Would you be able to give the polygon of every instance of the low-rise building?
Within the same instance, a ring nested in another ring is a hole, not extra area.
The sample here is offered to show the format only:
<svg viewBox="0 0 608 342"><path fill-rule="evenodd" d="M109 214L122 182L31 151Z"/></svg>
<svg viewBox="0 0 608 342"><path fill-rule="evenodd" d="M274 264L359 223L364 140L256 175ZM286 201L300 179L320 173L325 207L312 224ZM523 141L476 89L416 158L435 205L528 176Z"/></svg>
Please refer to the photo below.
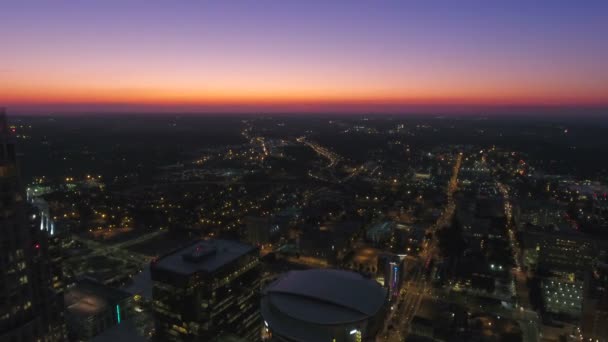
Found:
<svg viewBox="0 0 608 342"><path fill-rule="evenodd" d="M131 316L133 305L133 299L130 293L117 289L89 280L83 280L67 290L64 297L65 302L66 312L65 316L69 335L72 339L81 340L89 340L107 330L115 326L120 324Z"/></svg>
<svg viewBox="0 0 608 342"><path fill-rule="evenodd" d="M572 279L572 280L563 279L554 277L555 278L547 278L542 280L542 293L546 311L550 313L570 316L576 318L581 315L581 311L583 299L583 282Z"/></svg>

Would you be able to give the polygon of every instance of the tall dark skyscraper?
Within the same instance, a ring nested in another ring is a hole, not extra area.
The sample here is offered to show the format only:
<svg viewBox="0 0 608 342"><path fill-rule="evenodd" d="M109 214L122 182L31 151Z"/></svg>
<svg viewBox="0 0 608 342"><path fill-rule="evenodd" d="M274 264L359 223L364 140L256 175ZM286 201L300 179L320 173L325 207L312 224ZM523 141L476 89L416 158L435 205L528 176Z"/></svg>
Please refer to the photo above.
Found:
<svg viewBox="0 0 608 342"><path fill-rule="evenodd" d="M21 183L15 147L15 138L7 122L4 110L0 108L0 271L0 340L13 342L30 341L65 341L65 326L63 322L63 301L60 293L53 288L53 272L48 254L48 244L46 231L40 230L40 217L27 204L24 188Z"/></svg>

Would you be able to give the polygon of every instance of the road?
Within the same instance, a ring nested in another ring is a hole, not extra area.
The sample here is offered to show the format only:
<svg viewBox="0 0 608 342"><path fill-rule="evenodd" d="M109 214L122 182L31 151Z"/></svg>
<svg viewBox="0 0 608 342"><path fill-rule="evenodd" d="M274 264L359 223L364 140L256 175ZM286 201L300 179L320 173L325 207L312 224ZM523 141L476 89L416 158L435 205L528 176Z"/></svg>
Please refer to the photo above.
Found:
<svg viewBox="0 0 608 342"><path fill-rule="evenodd" d="M143 242L165 233L165 231L159 230L125 241L111 245L80 237L76 235L72 236L73 240L78 241L84 244L94 252L81 257L86 258L98 255L103 255L111 258L124 260L126 259L140 263L146 263L150 262L152 258L144 255L126 250L127 247Z"/></svg>
<svg viewBox="0 0 608 342"><path fill-rule="evenodd" d="M438 251L436 235L437 230L450 224L456 208L453 196L458 187L458 175L461 167L463 155L459 153L453 168L452 175L448 183L446 191L447 203L440 217L426 231L431 238L425 242L417 260L413 265L411 275L404 279L397 301L393 304L393 308L388 315L383 329L379 335L378 341L404 341L409 332L411 321L416 315L425 296L430 296L432 291L430 282L427 276L428 270L431 261ZM392 325L392 329L388 328Z"/></svg>
<svg viewBox="0 0 608 342"><path fill-rule="evenodd" d="M306 141L303 143L310 147L318 154L324 157L329 160L330 164L326 166L329 168L332 168L339 162L341 158L335 153L320 145L319 144Z"/></svg>
<svg viewBox="0 0 608 342"><path fill-rule="evenodd" d="M458 155L447 190L447 204L442 214L434 224L428 228L427 232L432 238L426 242L415 264L409 277L405 279L398 299L388 316L383 330L377 341L404 341L408 334L411 322L419 309L424 298L432 296L432 288L425 271L433 257L437 255L437 240L435 236L437 230L450 224L455 211L455 206L453 195L458 185L458 175L462 161L462 154ZM513 276L516 283L516 289L518 300L518 305L515 309L506 311L503 315L518 321L523 333L523 341L528 342L538 342L540 321L537 313L532 310L528 297L525 272L521 266L521 251L516 239L512 218L512 206L508 186L498 182L498 187L505 200L505 213L508 224L507 228L516 264L513 270ZM390 325L393 329L387 329Z"/></svg>
<svg viewBox="0 0 608 342"><path fill-rule="evenodd" d="M326 167L327 169L331 169L336 166L338 162L342 160L342 157L326 148L316 143L306 141L303 137L297 139L298 142L303 143L313 149L316 153L325 158L328 159L329 163ZM352 172L348 175L341 179L339 179L334 175L332 173L333 179L325 179L313 174L309 170L309 176L321 180L330 182L335 181L339 183L343 183L348 181L352 178L360 174L366 169L362 164L361 166L354 168Z"/></svg>
<svg viewBox="0 0 608 342"><path fill-rule="evenodd" d="M540 319L537 313L533 310L529 298L528 288L526 282L527 278L526 274L521 265L522 255L521 249L515 235L515 228L513 222L512 208L513 208L510 197L509 188L505 184L498 182L498 187L504 199L504 208L507 221L507 229L511 247L516 266L512 270L512 276L514 280L517 299L517 307L513 313L513 318L518 320L523 333L524 342L538 342Z"/></svg>

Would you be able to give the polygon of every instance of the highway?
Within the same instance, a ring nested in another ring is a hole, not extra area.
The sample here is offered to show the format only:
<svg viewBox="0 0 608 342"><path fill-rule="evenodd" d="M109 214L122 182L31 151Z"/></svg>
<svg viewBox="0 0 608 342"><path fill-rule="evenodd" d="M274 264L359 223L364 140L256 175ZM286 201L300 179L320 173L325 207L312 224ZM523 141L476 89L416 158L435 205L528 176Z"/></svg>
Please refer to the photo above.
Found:
<svg viewBox="0 0 608 342"><path fill-rule="evenodd" d="M332 168L337 165L337 163L342 159L339 155L320 145L312 142L306 141L304 137L301 137L296 139L298 142L303 143L313 149L316 153L325 158L330 162L327 166L327 168Z"/></svg>
<svg viewBox="0 0 608 342"><path fill-rule="evenodd" d="M432 292L431 284L427 276L427 270L433 257L437 254L437 239L435 237L437 230L450 224L452 220L456 207L453 196L458 187L458 175L461 167L463 154L459 153L453 168L452 175L448 183L446 191L447 201L446 206L438 219L426 231L431 238L424 243L422 250L419 254L417 262L416 260L408 277L403 277L403 282L397 301L392 305L392 309L387 316L382 332L378 334L377 341L399 342L404 341L409 332L411 321L416 315L425 296L430 296Z"/></svg>

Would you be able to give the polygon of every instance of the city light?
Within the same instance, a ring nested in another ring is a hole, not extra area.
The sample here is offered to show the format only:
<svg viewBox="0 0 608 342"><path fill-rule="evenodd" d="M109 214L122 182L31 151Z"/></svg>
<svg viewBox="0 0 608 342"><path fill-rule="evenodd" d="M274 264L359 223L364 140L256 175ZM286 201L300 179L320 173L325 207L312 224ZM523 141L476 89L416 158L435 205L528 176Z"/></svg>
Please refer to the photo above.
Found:
<svg viewBox="0 0 608 342"><path fill-rule="evenodd" d="M203 341L401 342L413 340L480 341L608 341L608 157L608 44L608 1L428 2L358 0L354 1L182 2L1 2L0 9L3 42L0 90L0 111L0 258L0 335L15 341L88 341L110 336L114 340Z"/></svg>

